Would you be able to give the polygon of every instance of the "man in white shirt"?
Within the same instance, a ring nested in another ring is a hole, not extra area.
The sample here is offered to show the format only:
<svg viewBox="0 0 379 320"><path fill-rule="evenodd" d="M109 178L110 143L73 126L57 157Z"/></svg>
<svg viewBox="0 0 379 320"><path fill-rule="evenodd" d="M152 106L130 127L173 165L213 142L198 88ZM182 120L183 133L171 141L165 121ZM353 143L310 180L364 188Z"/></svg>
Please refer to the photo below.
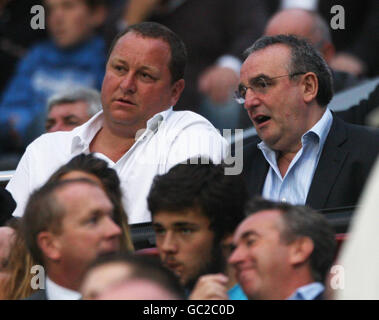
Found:
<svg viewBox="0 0 379 320"><path fill-rule="evenodd" d="M73 300L80 299L81 295L78 291L88 266L99 256L119 250L121 230L113 220L113 206L110 200L102 188L92 181L84 179L78 179L49 183L34 192L29 199L22 221L22 228L27 246L36 262L43 266L47 275L44 287L40 287L41 283L39 283L40 290L29 298L33 300L45 299L50 300Z"/></svg>
<svg viewBox="0 0 379 320"><path fill-rule="evenodd" d="M324 216L305 206L295 206L285 203L278 203L258 198L247 204L246 211L248 215L236 229L233 240L235 247L229 259L236 272L236 277L247 297L252 300L304 300L323 299L324 283L335 256L336 244L333 230Z"/></svg>
<svg viewBox="0 0 379 320"><path fill-rule="evenodd" d="M172 106L176 104L185 86L183 77L186 60L186 50L182 41L171 31L165 27L156 23L145 22L128 28L116 38L110 52L101 93L103 110L83 125L70 132L58 132L42 136L29 145L18 166L14 176L7 186L17 204L14 216L22 216L26 201L30 193L45 182L56 169L78 154L92 152L109 163L119 174L123 191L123 201L129 216L129 223L140 223L152 221L147 208L146 197L155 174L164 174L174 165L191 157L202 155L210 157L214 163L219 163L226 154L227 142L207 120L196 114L188 111L176 112L172 111Z"/></svg>

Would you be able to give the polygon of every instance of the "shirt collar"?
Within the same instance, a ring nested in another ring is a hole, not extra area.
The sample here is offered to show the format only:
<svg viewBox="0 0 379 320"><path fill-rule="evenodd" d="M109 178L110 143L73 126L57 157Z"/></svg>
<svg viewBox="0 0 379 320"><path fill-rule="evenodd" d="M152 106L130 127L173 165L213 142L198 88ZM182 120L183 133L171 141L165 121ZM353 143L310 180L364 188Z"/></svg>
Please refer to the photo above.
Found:
<svg viewBox="0 0 379 320"><path fill-rule="evenodd" d="M101 110L92 117L92 118L82 125L72 130L73 137L71 147L71 153L75 153L76 151L81 152L86 148L88 148L91 142L96 134L101 128L103 124L104 118L103 111Z"/></svg>
<svg viewBox="0 0 379 320"><path fill-rule="evenodd" d="M313 300L324 291L324 285L319 282L313 282L313 283L303 286L297 289L287 300Z"/></svg>
<svg viewBox="0 0 379 320"><path fill-rule="evenodd" d="M81 299L81 294L78 292L61 286L52 281L49 277L46 277L46 291L47 299L50 300L77 300Z"/></svg>
<svg viewBox="0 0 379 320"><path fill-rule="evenodd" d="M104 115L102 110L101 110L85 123L77 128L73 129L72 133L73 135L71 147L71 153L82 152L88 147L97 133L103 125L104 119ZM159 128L160 123L166 121L173 112L173 105L171 107L163 111L156 114L149 119L146 124L147 131L151 132L156 133Z"/></svg>
<svg viewBox="0 0 379 320"><path fill-rule="evenodd" d="M333 121L333 117L330 110L327 107L323 115L319 121L309 130L302 136L302 142L303 146L306 138L307 137L308 137L316 135L318 137L319 143L319 150L321 150L322 149L327 137Z"/></svg>

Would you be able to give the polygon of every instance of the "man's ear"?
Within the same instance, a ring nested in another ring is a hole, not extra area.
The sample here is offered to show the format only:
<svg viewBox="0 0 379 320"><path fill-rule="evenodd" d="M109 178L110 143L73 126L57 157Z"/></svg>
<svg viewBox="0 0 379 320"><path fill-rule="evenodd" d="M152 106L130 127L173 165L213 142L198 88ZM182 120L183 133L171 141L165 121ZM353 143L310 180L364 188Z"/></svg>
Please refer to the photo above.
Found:
<svg viewBox="0 0 379 320"><path fill-rule="evenodd" d="M61 256L60 251L60 247L59 242L56 235L48 231L42 231L44 232L40 232L37 236L37 242L43 254L47 259L55 261L59 260Z"/></svg>
<svg viewBox="0 0 379 320"><path fill-rule="evenodd" d="M177 81L172 85L171 100L171 105L175 105L178 101L185 87L185 80L183 79L181 79Z"/></svg>
<svg viewBox="0 0 379 320"><path fill-rule="evenodd" d="M290 253L290 263L293 265L298 265L303 263L309 259L314 249L314 244L312 240L308 237L300 237L294 241L289 245L291 246Z"/></svg>
<svg viewBox="0 0 379 320"><path fill-rule="evenodd" d="M318 80L316 74L312 72L307 72L302 78L303 98L304 100L307 104L312 102L316 98L318 91L319 87L318 86Z"/></svg>

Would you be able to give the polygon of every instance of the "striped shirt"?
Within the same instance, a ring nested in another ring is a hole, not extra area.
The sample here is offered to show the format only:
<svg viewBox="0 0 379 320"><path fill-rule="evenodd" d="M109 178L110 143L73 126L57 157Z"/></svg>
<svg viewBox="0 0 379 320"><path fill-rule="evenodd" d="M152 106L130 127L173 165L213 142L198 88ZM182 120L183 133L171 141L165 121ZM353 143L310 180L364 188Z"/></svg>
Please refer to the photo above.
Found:
<svg viewBox="0 0 379 320"><path fill-rule="evenodd" d="M325 141L327 137L333 121L333 117L330 110L326 109L321 119L308 131L301 138L302 144L302 148L298 151L296 155L292 160L284 177L281 174L277 164L277 156L275 151L271 149L262 141L258 145L270 167L266 177L263 189L262 196L267 199L301 205L305 204L308 193Z"/></svg>

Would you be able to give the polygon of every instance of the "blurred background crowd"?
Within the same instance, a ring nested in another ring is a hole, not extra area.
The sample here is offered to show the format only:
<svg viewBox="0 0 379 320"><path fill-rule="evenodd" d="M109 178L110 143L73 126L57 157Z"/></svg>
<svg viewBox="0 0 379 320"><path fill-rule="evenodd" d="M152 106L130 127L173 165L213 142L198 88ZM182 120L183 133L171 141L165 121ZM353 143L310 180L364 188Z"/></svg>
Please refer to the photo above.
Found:
<svg viewBox="0 0 379 320"><path fill-rule="evenodd" d="M117 158L111 170L103 160L82 154L54 169L46 184L31 194L22 219L0 220L0 238L0 249L4 279L0 298L21 299L31 296L37 299L140 299L324 299L338 297L328 285L329 270L333 263L340 263L353 273L363 273L356 257L357 251L368 264L377 265L378 259L361 248L367 240L361 235L376 237L372 222L377 191L378 163L373 171L376 178L370 179L354 219L350 244L336 261L339 240L346 240L346 234L339 238L323 216L306 207L248 198L253 189L246 190L241 177L222 175L225 165L177 165L155 177L146 202L152 216L153 246L140 245L133 236L121 198L124 191L118 177ZM354 202L364 185L355 186L351 181L359 171L364 181L378 152L375 140L358 142L373 146L361 154L370 165L357 165L357 141L362 137L377 137L378 133L369 127L379 128L379 2L375 0L353 1L308 0L77 0L5 0L0 4L0 171L15 170L29 144L46 132L69 131L96 117L106 104L101 90L110 50L116 35L132 25L149 20L167 26L182 39L188 51L188 60L184 76L185 88L173 110L190 110L205 117L217 130L244 128L246 141L257 136L252 122L245 108L236 102L234 93L238 89L244 101L248 90L257 88L241 86L240 70L245 58L243 52L264 35L292 34L306 39L330 67L335 96L327 107L348 122L364 126L364 135L352 126L358 136L352 137L353 159L336 185L359 191L343 195L343 203ZM27 270L39 262L48 269L47 292L31 290L30 283L32 276ZM93 237L87 242L83 234L59 230L66 222L74 230L85 224L96 225L105 248L100 248ZM264 267L260 277L262 288L253 287L243 270L251 261ZM36 5L44 6L46 29L33 29L31 8ZM79 208L81 203L95 207L95 215L80 221ZM11 213L16 206L9 193L3 193L1 205ZM28 171L39 174L36 168L18 168L19 176ZM339 298L356 298L355 293L346 290ZM183 255L180 263L173 258L180 248ZM355 283L350 287L371 286L368 281ZM23 180L15 180L12 187L22 189ZM340 14L337 24L340 28L331 27L331 20ZM202 238L195 239L188 236L198 231ZM20 162L25 166L33 149ZM335 192L324 195L333 203ZM334 151L327 143L325 149L334 157ZM174 242L170 242L170 231L177 234ZM258 245L268 242L265 253ZM135 169L137 159L126 164ZM330 12L333 5L339 5L338 12ZM371 299L378 293L373 284ZM256 176L249 181L258 187ZM277 265L284 265L277 275ZM329 157L323 164L333 163ZM167 268L158 263L160 259Z"/></svg>
<svg viewBox="0 0 379 320"><path fill-rule="evenodd" d="M114 36L128 25L144 21L155 21L167 26L182 38L189 52L189 59L185 75L186 87L175 109L180 110L192 110L206 117L218 128L250 128L251 123L243 107L234 102L233 93L237 86L243 51L263 34L291 33L307 38L322 54L334 71L336 93L361 85L377 77L379 73L377 54L379 47L377 33L379 21L379 3L374 0L357 1L349 0L342 1L344 21L338 21L344 29L332 29L329 22L340 12L330 13L335 2L326 0L303 1L219 0L138 0L82 1L58 0L28 1L1 1L0 14L0 58L2 69L0 77L0 120L1 124L0 153L0 170L15 169L19 159L28 144L47 130L62 130L51 125L51 121L67 121L71 127L83 123L94 114L93 110L87 114L83 109L72 107L73 102L82 101L87 98L65 97L53 105L69 104L73 110L81 110L81 114L75 115L61 108L54 108L53 120L46 120L49 110L48 99L54 95L72 91L80 87L100 90L108 50ZM46 29L32 29L30 23L33 15L30 11L31 7L39 4L45 7ZM370 87L358 93L365 99ZM375 125L374 112L366 122ZM302 10L287 10L295 7Z"/></svg>

